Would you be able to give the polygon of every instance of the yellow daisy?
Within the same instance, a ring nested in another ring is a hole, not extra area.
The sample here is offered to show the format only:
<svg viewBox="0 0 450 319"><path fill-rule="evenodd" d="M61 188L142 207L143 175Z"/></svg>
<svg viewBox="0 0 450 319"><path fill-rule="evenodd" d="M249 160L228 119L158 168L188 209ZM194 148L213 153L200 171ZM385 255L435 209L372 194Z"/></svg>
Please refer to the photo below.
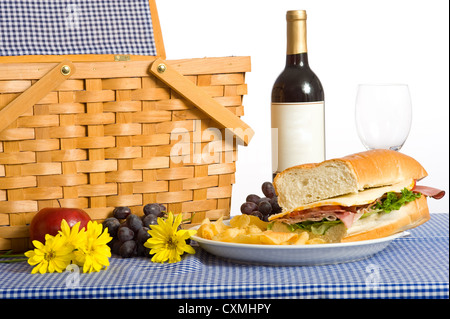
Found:
<svg viewBox="0 0 450 319"><path fill-rule="evenodd" d="M103 226L95 221L89 221L87 226L86 235L86 239L83 245L82 245L74 252L76 261L81 265L83 265L83 272L86 273L97 272L101 270L105 267L109 266L109 257L111 257L111 250L107 243L113 239L109 234L107 228L103 229Z"/></svg>
<svg viewBox="0 0 450 319"><path fill-rule="evenodd" d="M70 227L65 219L63 219L61 223L61 229L58 233L65 239L67 244L72 246L73 249L77 249L85 242L87 238L87 234L84 227L80 231L79 229L81 222L76 223L74 226Z"/></svg>
<svg viewBox="0 0 450 319"><path fill-rule="evenodd" d="M73 250L71 246L67 245L65 239L59 234L52 236L48 234L45 237L45 245L35 239L33 242L35 249L26 252L25 255L28 259L28 263L33 266L35 266L32 270L33 274L38 272L42 274L46 273L60 272L64 271L71 262L73 256L72 252Z"/></svg>
<svg viewBox="0 0 450 319"><path fill-rule="evenodd" d="M178 230L179 225L181 224L182 218L181 214L178 214L175 219L173 214L170 211L167 219L158 218L158 225L152 225L150 230L148 232L151 237L144 244L144 246L151 249L150 254L154 255L151 260L154 262L163 263L166 261L173 263L180 261L182 255L186 252L192 254L196 251L185 241L197 232L194 230Z"/></svg>

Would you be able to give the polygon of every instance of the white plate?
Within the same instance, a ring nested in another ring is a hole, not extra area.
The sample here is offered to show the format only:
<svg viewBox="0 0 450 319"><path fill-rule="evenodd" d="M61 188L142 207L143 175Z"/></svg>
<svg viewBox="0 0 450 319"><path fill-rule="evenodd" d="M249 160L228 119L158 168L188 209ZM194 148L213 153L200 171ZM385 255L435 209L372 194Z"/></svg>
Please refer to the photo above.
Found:
<svg viewBox="0 0 450 319"><path fill-rule="evenodd" d="M387 247L392 241L400 237L408 236L409 232L404 232L378 239L345 243L338 243L307 245L273 245L251 244L232 243L210 240L195 236L190 237L204 250L212 254L234 262L245 263L269 265L282 265L287 266L292 265L303 266L307 266L331 264L351 262L368 258L381 251ZM198 229L198 225L190 229Z"/></svg>

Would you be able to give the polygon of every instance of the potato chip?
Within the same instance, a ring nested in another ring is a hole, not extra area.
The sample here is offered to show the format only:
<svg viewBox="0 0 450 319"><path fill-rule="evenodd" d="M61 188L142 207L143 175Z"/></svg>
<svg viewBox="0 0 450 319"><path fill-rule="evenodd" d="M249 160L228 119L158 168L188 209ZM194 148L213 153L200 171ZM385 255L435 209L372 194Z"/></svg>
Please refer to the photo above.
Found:
<svg viewBox="0 0 450 319"><path fill-rule="evenodd" d="M295 245L304 245L308 241L309 237L308 233L306 232L302 232L298 237L293 243Z"/></svg>
<svg viewBox="0 0 450 319"><path fill-rule="evenodd" d="M261 234L262 232L262 231L258 226L254 225L250 225L245 228L246 229L246 233L249 234Z"/></svg>
<svg viewBox="0 0 450 319"><path fill-rule="evenodd" d="M212 223L212 228L215 233L216 234L220 233L224 231L229 228L231 228L231 226L225 225L223 221L223 217L220 217L216 222Z"/></svg>
<svg viewBox="0 0 450 319"><path fill-rule="evenodd" d="M308 232L300 230L296 230L295 232L291 232L287 226L281 223L275 223L271 230L267 230L268 222L264 222L255 216L243 214L232 217L230 221L230 226L225 224L222 217L213 223L207 218L204 219L197 231L197 236L207 239L219 241L235 243L252 244L283 245L297 245L320 244L325 243L325 240L317 238L311 238Z"/></svg>
<svg viewBox="0 0 450 319"><path fill-rule="evenodd" d="M224 231L226 229L231 227L226 225L223 223L223 219L222 217L213 223L207 218L206 218L202 221L201 225L197 231L197 235L200 237L207 239L211 239L218 234Z"/></svg>
<svg viewBox="0 0 450 319"><path fill-rule="evenodd" d="M307 241L306 240L306 244L310 245L313 244L322 244L326 243L326 241L320 238L313 238L311 239Z"/></svg>
<svg viewBox="0 0 450 319"><path fill-rule="evenodd" d="M290 231L288 225L282 222L276 221L274 222L273 222L271 226L271 230L275 231L276 232L288 232Z"/></svg>
<svg viewBox="0 0 450 319"><path fill-rule="evenodd" d="M233 227L238 228L243 228L249 225L251 220L249 215L243 214L242 215L238 215L233 217L230 221L230 225Z"/></svg>
<svg viewBox="0 0 450 319"><path fill-rule="evenodd" d="M262 233L263 232L258 232L260 233L256 233L243 235L238 236L239 243L250 244L261 244L261 240L260 237Z"/></svg>
<svg viewBox="0 0 450 319"><path fill-rule="evenodd" d="M260 235L261 242L265 244L280 245L296 239L299 236L295 233L291 233L293 232L288 233L284 232L276 232L269 230L266 231L265 230L261 236Z"/></svg>
<svg viewBox="0 0 450 319"><path fill-rule="evenodd" d="M234 242L234 241L237 236L245 234L245 230L244 229L236 228L229 228L213 237L214 240L224 241L225 242Z"/></svg>
<svg viewBox="0 0 450 319"><path fill-rule="evenodd" d="M210 224L204 223L206 224L202 224L197 231L197 235L200 237L207 239L212 239L213 236L216 235L212 229L212 224Z"/></svg>
<svg viewBox="0 0 450 319"><path fill-rule="evenodd" d="M264 221L259 218L255 216L249 215L250 219L250 224L256 226L262 231L268 230L267 229L269 223Z"/></svg>

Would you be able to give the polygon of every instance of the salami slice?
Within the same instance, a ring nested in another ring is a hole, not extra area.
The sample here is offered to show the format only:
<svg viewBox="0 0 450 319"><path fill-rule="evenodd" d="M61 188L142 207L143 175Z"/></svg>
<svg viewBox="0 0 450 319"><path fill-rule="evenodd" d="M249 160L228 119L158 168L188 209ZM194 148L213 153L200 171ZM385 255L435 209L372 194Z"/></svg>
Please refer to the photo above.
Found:
<svg viewBox="0 0 450 319"><path fill-rule="evenodd" d="M413 192L420 193L426 196L431 197L435 199L440 199L445 196L445 192L446 191L435 188L426 186L422 186L416 185L412 190Z"/></svg>

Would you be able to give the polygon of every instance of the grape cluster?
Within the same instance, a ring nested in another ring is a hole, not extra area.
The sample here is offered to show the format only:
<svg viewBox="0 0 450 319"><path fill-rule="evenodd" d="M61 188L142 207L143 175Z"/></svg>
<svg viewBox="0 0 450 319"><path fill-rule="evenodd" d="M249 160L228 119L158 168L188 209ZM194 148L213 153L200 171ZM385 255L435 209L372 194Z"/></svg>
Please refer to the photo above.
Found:
<svg viewBox="0 0 450 319"><path fill-rule="evenodd" d="M163 205L155 203L151 203L144 206L143 210L144 214L142 217L131 213L130 207L116 207L113 211L113 216L106 219L103 223L103 228L107 227L110 235L113 239L110 241L109 245L113 254L119 255L124 258L129 258L135 256L142 256L151 257L149 253L150 249L144 246L144 244L150 237L148 231L151 225L157 225L157 217L164 217L166 212L166 207Z"/></svg>
<svg viewBox="0 0 450 319"><path fill-rule="evenodd" d="M255 194L251 194L246 197L246 202L242 204L240 209L241 213L255 216L259 218L264 221L268 221L269 216L271 215L280 213L282 209L279 205L273 184L270 182L264 182L261 187L264 197L260 197L259 195Z"/></svg>

